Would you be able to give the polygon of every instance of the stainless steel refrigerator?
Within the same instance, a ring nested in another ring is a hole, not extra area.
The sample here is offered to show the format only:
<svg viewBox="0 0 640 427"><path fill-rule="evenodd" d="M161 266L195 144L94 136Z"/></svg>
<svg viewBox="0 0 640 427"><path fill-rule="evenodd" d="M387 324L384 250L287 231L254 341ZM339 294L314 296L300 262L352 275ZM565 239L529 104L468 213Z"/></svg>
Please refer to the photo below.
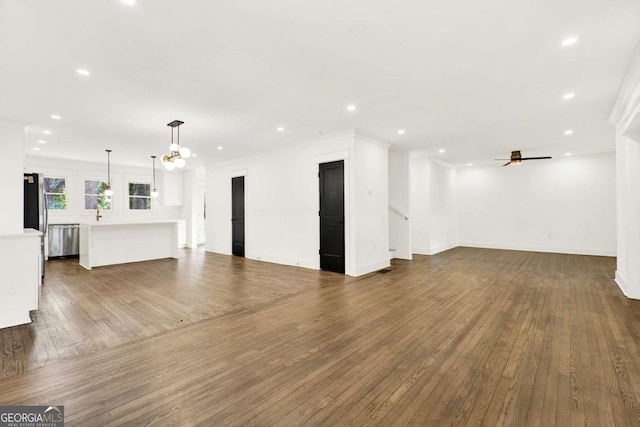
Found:
<svg viewBox="0 0 640 427"><path fill-rule="evenodd" d="M44 247L48 224L46 200L44 192L44 178L43 174L33 173L24 173L24 228L29 228L38 230L42 232L41 241L41 263L42 279L44 279L45 272L44 265L45 258L44 253Z"/></svg>

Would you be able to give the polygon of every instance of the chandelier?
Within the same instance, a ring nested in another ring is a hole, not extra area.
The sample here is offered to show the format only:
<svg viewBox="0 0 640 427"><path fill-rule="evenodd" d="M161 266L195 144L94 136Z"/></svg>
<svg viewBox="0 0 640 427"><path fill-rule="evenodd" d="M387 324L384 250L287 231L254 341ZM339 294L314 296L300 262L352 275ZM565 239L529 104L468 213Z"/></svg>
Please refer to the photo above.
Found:
<svg viewBox="0 0 640 427"><path fill-rule="evenodd" d="M191 156L191 150L186 147L181 147L180 142L180 132L179 127L185 122L178 120L174 120L166 126L171 126L171 137L170 154L162 156L162 162L167 170L173 170L176 168L183 168L186 164L186 159ZM177 127L177 138L175 143L174 141L174 131Z"/></svg>

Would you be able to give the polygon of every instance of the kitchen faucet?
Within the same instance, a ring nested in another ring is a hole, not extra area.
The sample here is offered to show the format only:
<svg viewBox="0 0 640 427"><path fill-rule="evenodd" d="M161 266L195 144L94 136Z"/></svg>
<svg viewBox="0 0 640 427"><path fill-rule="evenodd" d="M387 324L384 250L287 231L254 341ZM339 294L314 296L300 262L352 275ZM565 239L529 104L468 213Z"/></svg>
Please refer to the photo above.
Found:
<svg viewBox="0 0 640 427"><path fill-rule="evenodd" d="M98 206L96 209L96 221L98 221L99 223L99 221L102 216L100 213L100 210Z"/></svg>

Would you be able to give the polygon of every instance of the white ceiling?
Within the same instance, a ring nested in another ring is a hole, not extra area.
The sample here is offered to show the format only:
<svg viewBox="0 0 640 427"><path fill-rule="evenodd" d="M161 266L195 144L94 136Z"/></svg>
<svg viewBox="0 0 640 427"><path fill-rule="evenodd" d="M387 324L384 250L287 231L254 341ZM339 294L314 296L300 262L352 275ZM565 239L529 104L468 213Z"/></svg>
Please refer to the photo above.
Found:
<svg viewBox="0 0 640 427"><path fill-rule="evenodd" d="M269 151L316 138L317 132L327 134L356 127L393 142L396 150L426 150L450 164L483 163L519 148L526 155L602 152L614 149L614 133L607 120L624 73L640 37L640 2L636 0L454 0L444 1L392 0L269 0L138 0L134 7L117 0L0 0L0 117L31 123L27 144L27 154L97 161L105 158L104 148L112 148L114 163L148 165L150 155L168 152L170 129L165 125L176 118L184 121L180 141L199 155L188 164L196 166ZM579 38L574 46L562 47L561 41L571 35ZM89 78L77 75L78 67L91 71ZM566 92L576 92L572 100L562 100ZM358 107L353 113L345 109L350 102ZM62 120L51 120L50 114L61 114ZM568 128L575 131L570 137L563 134Z"/></svg>

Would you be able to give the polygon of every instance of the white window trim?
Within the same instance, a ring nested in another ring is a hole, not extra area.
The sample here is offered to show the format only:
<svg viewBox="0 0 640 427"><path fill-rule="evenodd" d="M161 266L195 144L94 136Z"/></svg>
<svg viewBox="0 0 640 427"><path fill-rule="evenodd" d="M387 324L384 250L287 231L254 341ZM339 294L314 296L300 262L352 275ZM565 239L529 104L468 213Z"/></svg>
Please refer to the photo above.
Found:
<svg viewBox="0 0 640 427"><path fill-rule="evenodd" d="M65 199L65 203L66 207L63 209L50 209L58 212L70 212L70 199L68 190L69 186L69 180L68 176L58 175L53 175L45 174L43 179L64 179L65 183L64 190L65 188L65 193L57 193L45 192L45 199L47 195L64 195Z"/></svg>
<svg viewBox="0 0 640 427"><path fill-rule="evenodd" d="M89 194L85 192L85 181L99 181L106 182L105 178L100 178L85 176L80 179L81 197L81 202L82 210L86 212L95 210L95 208L86 208L86 196L89 195L91 196L96 195L100 194ZM109 209L102 209L100 210L114 212L114 204L115 194L111 197L111 201ZM114 185L112 180L111 184L113 189ZM117 191L114 188L114 190L117 195Z"/></svg>
<svg viewBox="0 0 640 427"><path fill-rule="evenodd" d="M127 179L126 192L126 206L128 212L153 212L155 204L151 196L135 196L129 194L129 184L142 184L149 185L150 193L153 189L153 182L145 178L146 179L131 178ZM150 201L150 209L132 209L130 206L130 199L131 197L144 199L148 198Z"/></svg>

